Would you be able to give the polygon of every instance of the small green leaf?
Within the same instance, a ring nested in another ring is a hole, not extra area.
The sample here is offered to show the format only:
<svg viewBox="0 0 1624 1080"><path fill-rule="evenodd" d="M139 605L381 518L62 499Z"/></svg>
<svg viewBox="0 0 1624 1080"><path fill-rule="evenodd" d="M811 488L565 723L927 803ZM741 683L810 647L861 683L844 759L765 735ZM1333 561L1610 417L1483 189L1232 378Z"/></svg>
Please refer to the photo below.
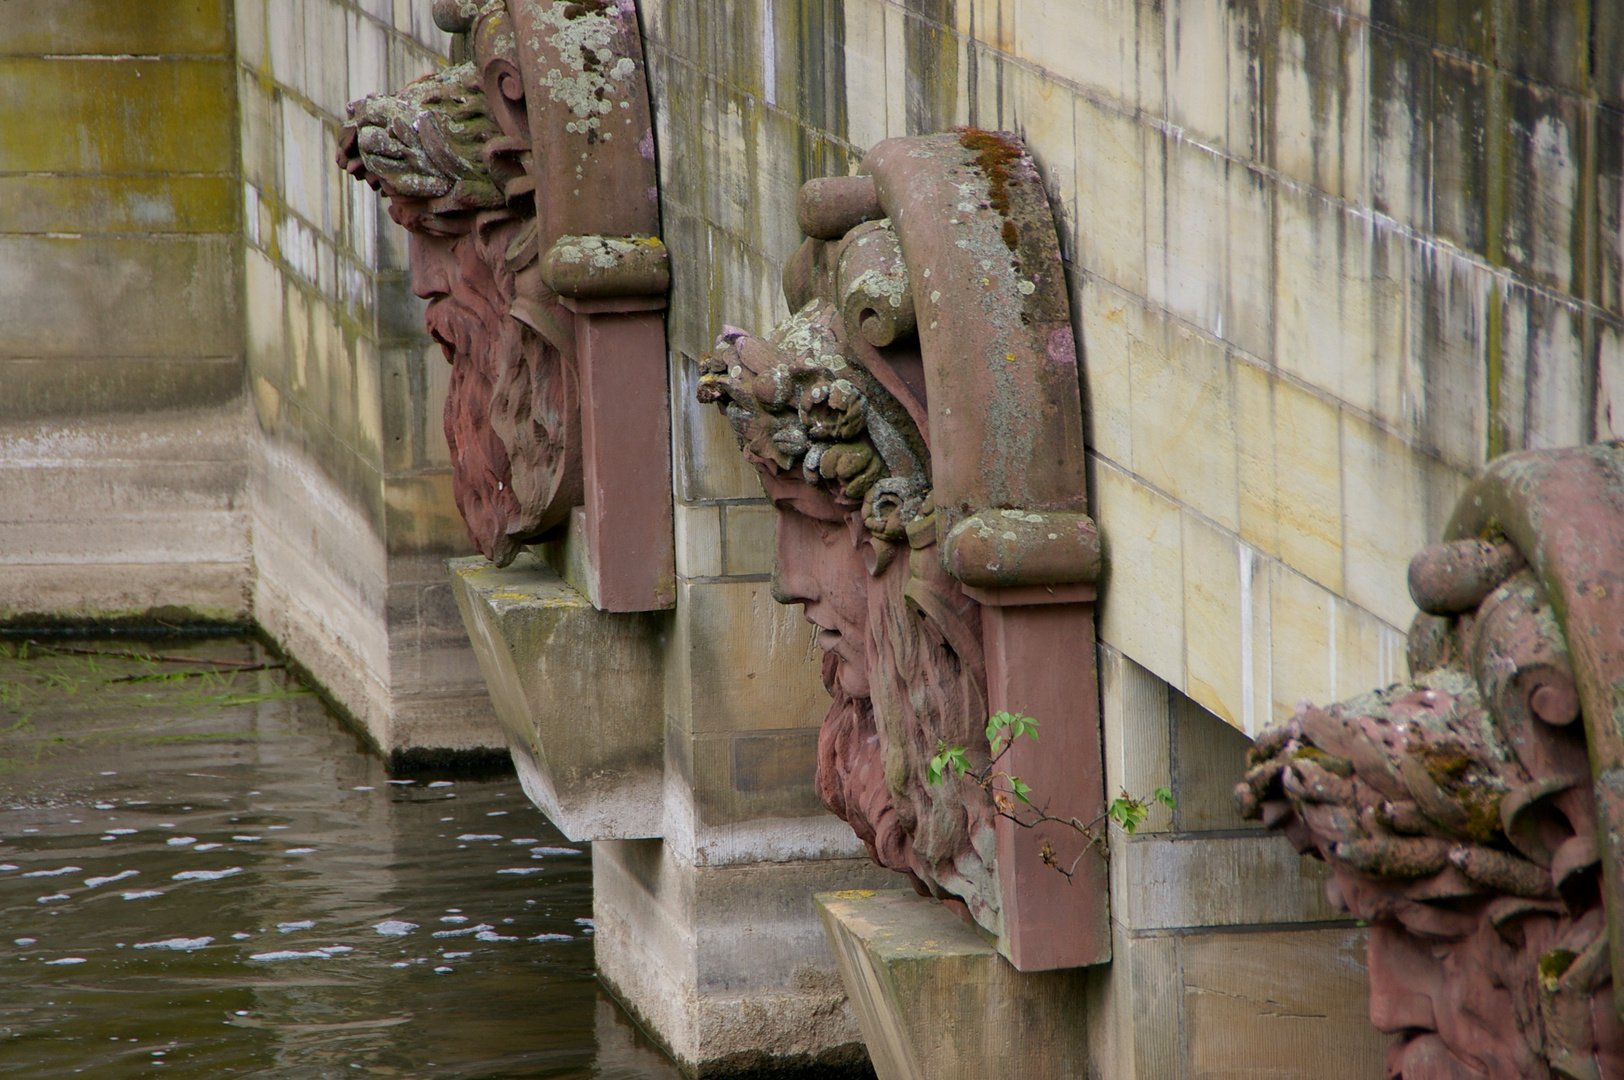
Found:
<svg viewBox="0 0 1624 1080"><path fill-rule="evenodd" d="M1164 786L1156 788L1153 793L1153 798L1156 802L1160 803L1169 809L1173 809L1175 805L1175 801L1170 788Z"/></svg>
<svg viewBox="0 0 1624 1080"><path fill-rule="evenodd" d="M1031 786L1014 776L1010 776L1009 779L1012 794L1022 802L1028 805L1032 805L1028 796L1031 790Z"/></svg>

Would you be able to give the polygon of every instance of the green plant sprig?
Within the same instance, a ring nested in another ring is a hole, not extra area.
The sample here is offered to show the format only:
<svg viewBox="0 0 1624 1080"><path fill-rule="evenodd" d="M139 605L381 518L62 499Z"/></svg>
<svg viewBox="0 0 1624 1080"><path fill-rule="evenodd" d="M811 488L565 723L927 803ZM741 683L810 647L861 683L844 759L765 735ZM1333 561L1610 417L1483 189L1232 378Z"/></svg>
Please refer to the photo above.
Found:
<svg viewBox="0 0 1624 1080"><path fill-rule="evenodd" d="M1052 815L1031 800L1031 786L1012 774L996 767L1018 738L1027 737L1038 742L1038 721L1025 715L1001 711L990 715L985 728L991 756L980 770L972 766L967 748L938 740L937 751L926 766L930 785L939 786L948 778L967 777L990 795L997 815L1028 829L1051 822L1070 828L1086 839L1083 848L1069 866L1063 866L1050 840L1045 839L1039 854L1043 862L1071 880L1082 857L1090 850L1096 850L1102 858L1109 858L1107 822L1114 822L1131 836L1143 824L1155 803L1172 809L1176 803L1170 787L1156 787L1148 797L1131 795L1124 789L1092 822L1073 817Z"/></svg>

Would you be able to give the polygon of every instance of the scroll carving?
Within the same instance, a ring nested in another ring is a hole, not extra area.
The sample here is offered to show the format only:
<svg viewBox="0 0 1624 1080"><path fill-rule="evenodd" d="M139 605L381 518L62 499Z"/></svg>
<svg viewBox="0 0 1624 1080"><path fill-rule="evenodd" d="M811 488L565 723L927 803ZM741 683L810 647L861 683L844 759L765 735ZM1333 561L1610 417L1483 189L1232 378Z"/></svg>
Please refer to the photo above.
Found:
<svg viewBox="0 0 1624 1080"><path fill-rule="evenodd" d="M793 314L762 339L728 326L702 364L698 397L721 407L778 511L776 597L803 606L825 652L823 675L833 701L820 733L817 790L825 806L848 822L877 862L905 874L918 891L958 905L994 935L1012 935L1016 860L987 792L966 776L928 783L928 762L942 744L968 746L973 765L987 761L986 720L1010 674L1006 649L988 657L988 606L1009 603L1007 587L1062 586L1042 599L1092 599L1099 540L1083 509L1081 417L1067 294L1049 207L1032 160L1011 136L968 131L883 142L869 154L859 175L807 183L797 209L806 241L785 269L785 293ZM1072 642L1081 663L1061 676L1074 698L1093 701L1091 607L1087 605ZM1097 726L1091 752L1067 786L1098 802ZM1059 947L1033 967L1083 963Z"/></svg>
<svg viewBox="0 0 1624 1080"><path fill-rule="evenodd" d="M443 424L451 453L455 499L476 547L499 565L508 565L523 545L559 537L574 508L587 503L587 476L595 465L581 410L593 408L578 337L582 303L590 312L657 309L670 279L657 231L652 135L637 18L631 2L576 3L443 0L434 7L441 28L462 36L465 61L391 93L376 93L351 104L339 151L340 166L388 196L390 217L409 230L412 291L427 300L426 327L453 367ZM663 386L663 347L653 351L654 376Z"/></svg>
<svg viewBox="0 0 1624 1080"><path fill-rule="evenodd" d="M1614 990L1618 862L1618 701L1624 657L1624 452L1607 446L1499 458L1463 498L1443 542L1420 552L1410 565L1409 584L1419 609L1408 639L1411 680L1321 709L1304 705L1290 721L1258 738L1236 797L1242 813L1285 833L1299 849L1329 863L1331 902L1368 923L1372 1022L1395 1035L1385 1075L1406 1080L1624 1077L1624 1038Z"/></svg>

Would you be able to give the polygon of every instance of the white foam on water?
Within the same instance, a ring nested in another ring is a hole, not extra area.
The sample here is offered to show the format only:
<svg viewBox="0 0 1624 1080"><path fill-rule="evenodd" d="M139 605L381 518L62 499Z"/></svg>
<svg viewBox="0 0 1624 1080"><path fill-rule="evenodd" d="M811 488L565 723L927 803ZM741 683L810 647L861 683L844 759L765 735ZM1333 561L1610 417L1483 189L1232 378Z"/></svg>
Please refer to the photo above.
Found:
<svg viewBox="0 0 1624 1080"><path fill-rule="evenodd" d="M427 786L431 788L440 788L453 786L453 782L447 781L435 781L428 784Z"/></svg>
<svg viewBox="0 0 1624 1080"><path fill-rule="evenodd" d="M357 785L352 788L352 790L359 791L370 791L374 790L374 787L369 785Z"/></svg>
<svg viewBox="0 0 1624 1080"><path fill-rule="evenodd" d="M315 920L304 920L280 923L276 926L278 931L285 934L301 930L310 929L315 926Z"/></svg>
<svg viewBox="0 0 1624 1080"><path fill-rule="evenodd" d="M573 921L578 925L590 928L595 928L595 920L591 918L577 918Z"/></svg>
<svg viewBox="0 0 1624 1080"><path fill-rule="evenodd" d="M37 942L37 938L27 937L14 939L14 945L23 946L31 945Z"/></svg>
<svg viewBox="0 0 1624 1080"><path fill-rule="evenodd" d="M515 838L510 841L511 843L519 845L535 844L539 843L539 838Z"/></svg>
<svg viewBox="0 0 1624 1080"><path fill-rule="evenodd" d="M259 841L265 838L255 835L245 835L234 835L231 839L235 841L248 842Z"/></svg>
<svg viewBox="0 0 1624 1080"><path fill-rule="evenodd" d="M192 850L200 852L212 850L222 847L221 843L204 843L202 844L197 844Z"/></svg>
<svg viewBox="0 0 1624 1080"><path fill-rule="evenodd" d="M470 927L465 927L453 930L434 931L432 936L436 938L451 938L495 929L494 925L481 923Z"/></svg>
<svg viewBox="0 0 1624 1080"><path fill-rule="evenodd" d="M83 868L76 866L66 866L52 870L45 870L29 872L22 875L25 878L37 878L59 876L65 874L78 872Z"/></svg>
<svg viewBox="0 0 1624 1080"><path fill-rule="evenodd" d="M542 933L526 939L531 942L545 942L568 941L574 940L573 935L557 933Z"/></svg>
<svg viewBox="0 0 1624 1080"><path fill-rule="evenodd" d="M104 830L107 835L120 836L137 834L138 830L131 828L117 828Z"/></svg>
<svg viewBox="0 0 1624 1080"><path fill-rule="evenodd" d="M285 825L271 825L266 827L269 831L284 830L291 828L291 826Z"/></svg>
<svg viewBox="0 0 1624 1080"><path fill-rule="evenodd" d="M290 959L315 958L325 959L353 951L353 947L341 945L334 945L309 951L281 950L255 954L251 954L248 959L258 961L270 961Z"/></svg>
<svg viewBox="0 0 1624 1080"><path fill-rule="evenodd" d="M189 836L176 836L167 839L165 843L169 846L184 846L198 843L198 838Z"/></svg>
<svg viewBox="0 0 1624 1080"><path fill-rule="evenodd" d="M410 962L404 961L395 962L390 965L393 968L405 968L410 966Z"/></svg>
<svg viewBox="0 0 1624 1080"><path fill-rule="evenodd" d="M443 923L459 924L468 922L468 917L461 915L449 915L447 916L442 916L439 921Z"/></svg>
<svg viewBox="0 0 1624 1080"><path fill-rule="evenodd" d="M112 776L117 775L117 771L104 771L99 774L105 776Z"/></svg>
<svg viewBox="0 0 1624 1080"><path fill-rule="evenodd" d="M450 816L446 816L439 819L443 822L453 821L454 817Z"/></svg>
<svg viewBox="0 0 1624 1080"><path fill-rule="evenodd" d="M187 871L173 875L172 880L181 881L193 880L204 881L214 881L243 872L243 867L232 867L226 869L214 871Z"/></svg>
<svg viewBox="0 0 1624 1080"><path fill-rule="evenodd" d="M412 785L416 783L416 780L406 779L392 779L387 782L393 785Z"/></svg>
<svg viewBox="0 0 1624 1080"><path fill-rule="evenodd" d="M316 852L318 849L310 847L303 847L299 848L286 849L285 854L303 854Z"/></svg>
<svg viewBox="0 0 1624 1080"><path fill-rule="evenodd" d="M462 958L471 956L473 952L465 951L449 951L442 953L442 957L448 960Z"/></svg>
<svg viewBox="0 0 1624 1080"><path fill-rule="evenodd" d="M454 969L448 966L438 966L433 969L435 973L451 973Z"/></svg>
<svg viewBox="0 0 1624 1080"><path fill-rule="evenodd" d="M507 868L496 871L498 874L519 875L525 875L539 872L543 869L540 867L524 867L522 868Z"/></svg>
<svg viewBox="0 0 1624 1080"><path fill-rule="evenodd" d="M475 934L476 940L487 942L510 941L516 941L518 937L501 935L493 931L483 931Z"/></svg>
<svg viewBox="0 0 1624 1080"><path fill-rule="evenodd" d="M178 937L155 942L136 943L133 948L140 949L148 949L159 948L180 951L192 951L203 948L215 941L211 935L195 938Z"/></svg>
<svg viewBox="0 0 1624 1080"><path fill-rule="evenodd" d="M138 875L140 871L132 870L127 870L114 875L88 878L84 881L87 888L95 888L105 884L122 880Z"/></svg>
<svg viewBox="0 0 1624 1080"><path fill-rule="evenodd" d="M490 812L487 812L486 816L505 816L509 813L506 811L494 811Z"/></svg>
<svg viewBox="0 0 1624 1080"><path fill-rule="evenodd" d="M108 810L115 809L116 805L112 803L103 803L100 802L93 804L96 809L103 810Z"/></svg>
<svg viewBox="0 0 1624 1080"><path fill-rule="evenodd" d="M498 841L503 838L498 834L481 834L467 833L456 837L460 841L470 842L481 841Z"/></svg>
<svg viewBox="0 0 1624 1080"><path fill-rule="evenodd" d="M15 864L5 863L0 865L0 871L14 871L20 868Z"/></svg>
<svg viewBox="0 0 1624 1080"><path fill-rule="evenodd" d="M69 895L65 893L61 893L37 898L37 903L47 903L69 899Z"/></svg>
<svg viewBox="0 0 1624 1080"><path fill-rule="evenodd" d="M81 964L86 962L86 958L80 957L66 957L45 962L47 966L72 965Z"/></svg>
<svg viewBox="0 0 1624 1080"><path fill-rule="evenodd" d="M164 895L163 891L155 890L145 890L141 891L124 892L121 895L125 901L155 897Z"/></svg>
<svg viewBox="0 0 1624 1080"><path fill-rule="evenodd" d="M578 849L567 847L543 846L532 848L530 853L535 856L546 856L579 855L583 853Z"/></svg>
<svg viewBox="0 0 1624 1080"><path fill-rule="evenodd" d="M236 932L231 935L234 940L243 940L251 938L251 934L244 932Z"/></svg>
<svg viewBox="0 0 1624 1080"><path fill-rule="evenodd" d="M108 835L104 835L97 838L101 841L105 842L116 841L119 837Z"/></svg>
<svg viewBox="0 0 1624 1080"><path fill-rule="evenodd" d="M418 924L402 920L386 920L372 927L379 934L385 936L404 936L418 928Z"/></svg>

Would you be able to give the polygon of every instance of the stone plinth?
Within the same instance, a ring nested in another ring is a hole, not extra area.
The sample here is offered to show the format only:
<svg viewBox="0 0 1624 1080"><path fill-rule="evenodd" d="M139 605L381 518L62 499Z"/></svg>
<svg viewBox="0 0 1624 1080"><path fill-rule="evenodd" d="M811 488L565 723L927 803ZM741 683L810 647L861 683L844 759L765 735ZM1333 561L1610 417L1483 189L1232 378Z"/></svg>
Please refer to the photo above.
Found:
<svg viewBox="0 0 1624 1080"><path fill-rule="evenodd" d="M942 904L905 891L852 891L818 894L816 902L879 1080L949 1080L1007 1076L1033 1079L1083 1076L1086 1062L1085 986L1088 974L1082 969L1022 974L1000 955L992 943Z"/></svg>
<svg viewBox="0 0 1624 1080"><path fill-rule="evenodd" d="M645 838L661 836L663 680L662 661L668 618L660 613L612 613L599 611L550 567L526 551L505 569L478 557L447 561L456 597L526 794L570 839L580 841Z"/></svg>
<svg viewBox="0 0 1624 1080"><path fill-rule="evenodd" d="M704 1078L771 1076L859 1080L870 1076L861 1031L831 957L812 902L815 895L831 886L892 885L895 876L861 856L841 858L742 859L717 865L701 863L680 842L641 840L593 844L595 958L601 980L691 1077ZM758 839L783 851L818 846L828 826L780 823L751 826Z"/></svg>

